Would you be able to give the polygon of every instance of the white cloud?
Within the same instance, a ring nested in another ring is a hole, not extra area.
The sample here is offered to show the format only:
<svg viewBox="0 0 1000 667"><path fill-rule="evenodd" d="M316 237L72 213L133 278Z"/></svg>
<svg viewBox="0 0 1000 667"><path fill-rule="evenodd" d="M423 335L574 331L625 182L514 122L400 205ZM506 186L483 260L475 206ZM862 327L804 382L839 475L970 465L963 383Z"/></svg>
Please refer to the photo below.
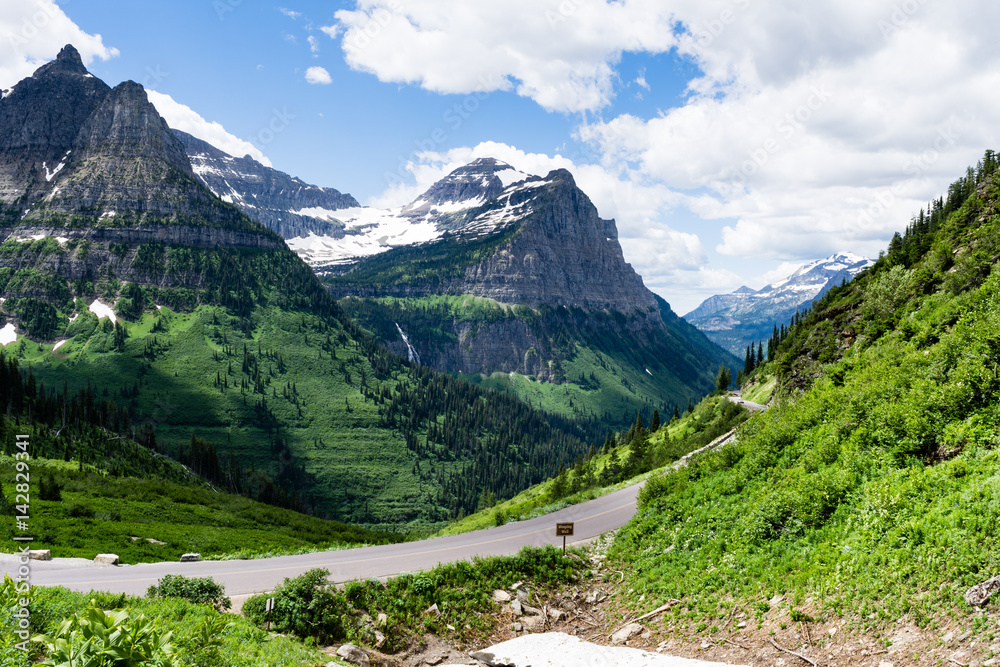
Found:
<svg viewBox="0 0 1000 667"><path fill-rule="evenodd" d="M188 106L178 103L169 95L147 89L149 100L172 128L186 132L202 140L231 155L238 157L249 155L266 166L272 166L270 160L254 145L227 132L220 123L206 120Z"/></svg>
<svg viewBox="0 0 1000 667"><path fill-rule="evenodd" d="M317 37L313 35L309 35L307 38L311 53L316 54L319 52L319 43Z"/></svg>
<svg viewBox="0 0 1000 667"><path fill-rule="evenodd" d="M353 68L374 74L382 81L415 84L439 93L466 93L511 89L550 110L569 112L599 109L607 105L614 96L615 66L624 51L664 53L676 44L672 14L659 0L625 0L611 3L593 0L509 0L491 3L473 3L463 0L358 0L358 9L336 11L338 23L328 29L344 33L342 45L347 63Z"/></svg>
<svg viewBox="0 0 1000 667"><path fill-rule="evenodd" d="M279 10L281 13L295 21L302 16L301 12L294 11L288 8L280 7Z"/></svg>
<svg viewBox="0 0 1000 667"><path fill-rule="evenodd" d="M313 84L327 85L332 83L332 79L329 73L325 68L318 66L308 67L305 74L305 78L308 83Z"/></svg>
<svg viewBox="0 0 1000 667"><path fill-rule="evenodd" d="M105 46L100 34L89 34L80 29L53 0L20 0L0 3L0 88L9 88L25 77L29 76L40 66L53 59L65 44L73 44L80 53L85 65L97 58L105 60L118 56L119 52L116 48Z"/></svg>
<svg viewBox="0 0 1000 667"><path fill-rule="evenodd" d="M923 0L901 3L891 0L823 0L807 4L733 2L675 3L676 15L689 30L680 40L679 51L695 59L705 74L691 82L687 101L650 119L626 115L579 126L578 136L600 150L603 166L613 172L631 172L687 194L685 205L704 219L722 226L718 253L752 258L801 259L827 256L843 249L874 256L917 209L936 196L1000 139L1000 51L991 31L1000 19L1000 6L978 0L962 0L944 5Z"/></svg>

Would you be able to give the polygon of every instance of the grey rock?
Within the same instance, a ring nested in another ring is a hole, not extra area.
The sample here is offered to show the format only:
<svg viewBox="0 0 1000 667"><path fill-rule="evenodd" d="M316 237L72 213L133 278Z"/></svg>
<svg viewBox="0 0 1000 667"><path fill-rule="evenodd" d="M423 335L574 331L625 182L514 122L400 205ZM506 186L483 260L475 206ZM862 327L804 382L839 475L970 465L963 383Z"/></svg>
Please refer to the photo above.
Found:
<svg viewBox="0 0 1000 667"><path fill-rule="evenodd" d="M534 632L539 632L544 630L546 622L545 618L542 616L525 616L520 619L525 631Z"/></svg>
<svg viewBox="0 0 1000 667"><path fill-rule="evenodd" d="M355 645L351 644L345 644L337 649L337 655L347 661L365 667L369 667L370 663L369 657L365 652Z"/></svg>
<svg viewBox="0 0 1000 667"><path fill-rule="evenodd" d="M500 590L494 590L492 594L492 599L497 602L503 603L504 602L510 601L511 597L506 591Z"/></svg>
<svg viewBox="0 0 1000 667"><path fill-rule="evenodd" d="M384 613L378 613L376 620L376 627L382 628L386 627L388 620L388 616Z"/></svg>
<svg viewBox="0 0 1000 667"><path fill-rule="evenodd" d="M612 644L620 644L624 643L643 632L644 628L643 626L637 623L630 623L614 633L611 638Z"/></svg>
<svg viewBox="0 0 1000 667"><path fill-rule="evenodd" d="M521 601L522 603L526 603L529 599L530 595L528 589L522 587L522 588L517 589L516 593L517 599Z"/></svg>
<svg viewBox="0 0 1000 667"><path fill-rule="evenodd" d="M992 597L997 590L1000 590L1000 576L997 576L971 587L965 594L965 600L971 606L982 606Z"/></svg>
<svg viewBox="0 0 1000 667"><path fill-rule="evenodd" d="M523 615L524 611L523 612L522 604L518 598L512 601L510 608L512 612L515 616L519 616Z"/></svg>
<svg viewBox="0 0 1000 667"><path fill-rule="evenodd" d="M440 616L440 611L438 605L434 603L424 611L424 614L427 615Z"/></svg>
<svg viewBox="0 0 1000 667"><path fill-rule="evenodd" d="M565 620L567 616L566 612L556 608L550 607L547 610L549 618L554 622L559 622Z"/></svg>
<svg viewBox="0 0 1000 667"><path fill-rule="evenodd" d="M385 643L387 638L385 634L378 630L374 630L375 642L375 648L381 648Z"/></svg>
<svg viewBox="0 0 1000 667"><path fill-rule="evenodd" d="M180 562L196 562L201 560L200 553L185 553L180 557Z"/></svg>
<svg viewBox="0 0 1000 667"><path fill-rule="evenodd" d="M106 565L119 565L119 559L118 555L112 554L98 554L94 559L95 563Z"/></svg>
<svg viewBox="0 0 1000 667"><path fill-rule="evenodd" d="M52 558L50 550L46 549L42 550L29 550L28 555L29 559L45 561L50 561Z"/></svg>

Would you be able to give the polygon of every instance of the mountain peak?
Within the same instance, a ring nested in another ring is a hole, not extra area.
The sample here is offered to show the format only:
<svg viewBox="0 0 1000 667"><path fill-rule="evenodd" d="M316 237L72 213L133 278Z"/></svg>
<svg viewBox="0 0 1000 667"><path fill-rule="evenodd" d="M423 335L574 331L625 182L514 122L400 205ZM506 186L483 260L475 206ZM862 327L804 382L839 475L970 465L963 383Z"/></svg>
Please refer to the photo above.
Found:
<svg viewBox="0 0 1000 667"><path fill-rule="evenodd" d="M68 44L60 50L55 60L49 62L35 71L33 75L34 78L39 78L58 73L73 74L86 76L90 75L83 62L81 55L73 45Z"/></svg>
<svg viewBox="0 0 1000 667"><path fill-rule="evenodd" d="M482 157L454 170L433 185L411 204L411 210L422 210L425 205L444 205L450 207L465 203L469 206L476 206L495 198L508 186L526 179L529 175L519 171L507 163L491 157Z"/></svg>

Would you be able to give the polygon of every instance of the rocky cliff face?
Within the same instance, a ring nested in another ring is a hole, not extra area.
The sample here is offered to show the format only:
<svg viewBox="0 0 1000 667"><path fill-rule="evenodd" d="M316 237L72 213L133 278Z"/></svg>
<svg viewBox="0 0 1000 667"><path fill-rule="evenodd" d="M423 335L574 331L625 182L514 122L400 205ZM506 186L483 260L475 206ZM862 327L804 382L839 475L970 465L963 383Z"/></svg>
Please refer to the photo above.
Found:
<svg viewBox="0 0 1000 667"><path fill-rule="evenodd" d="M220 201L195 177L183 147L149 101L141 85L127 81L112 89L86 71L76 50L67 45L55 59L15 86L0 102L0 199L7 213L0 235L8 249L0 261L0 269L7 268L16 276L0 285L10 299L37 291L27 285L26 270L54 275L65 281L92 285L98 278L149 281L151 257L142 254L140 246L160 248L152 254L162 255L167 245L214 250L221 247L283 250L281 239L241 214L235 207ZM53 298L65 299L69 289L51 285L48 291ZM188 286L195 284L185 280L181 271L170 278ZM164 283L163 270L153 283Z"/></svg>
<svg viewBox="0 0 1000 667"><path fill-rule="evenodd" d="M0 200L9 205L32 201L63 168L71 155L82 127L111 90L106 84L88 73L77 51L68 45L58 55L57 59L41 67L30 77L20 82L0 100Z"/></svg>
<svg viewBox="0 0 1000 667"><path fill-rule="evenodd" d="M636 410L682 404L711 390L720 362L735 366L737 361L672 312L667 304L650 292L623 256L614 221L602 219L586 194L579 189L569 171L555 170L543 177L526 175L496 160L479 160L454 172L392 216L401 223L432 225L436 234L423 243L394 248L354 262L346 273L325 279L350 313L379 335L384 344L403 356L415 350L422 363L438 370L491 377L497 374L516 374L540 381L567 385L566 403L581 414L604 414L609 424L634 418ZM582 354L589 362L575 361Z"/></svg>
<svg viewBox="0 0 1000 667"><path fill-rule="evenodd" d="M340 238L344 235L343 226L325 218L301 212L313 209L328 216L339 210L361 206L352 196L333 189L308 184L299 179L260 163L249 156L234 157L197 138L178 130L172 130L182 144L196 176L215 194L223 200L236 206L249 217L261 223L284 238L292 238L311 234Z"/></svg>
<svg viewBox="0 0 1000 667"><path fill-rule="evenodd" d="M494 299L501 302L538 306L568 306L589 309L612 309L624 313L656 311L655 298L623 256L614 221L601 219L594 204L576 185L572 176L566 169L550 172L542 181L533 180L513 186L478 212L465 229L477 229L483 221L511 209L525 209L520 219L503 224L519 226L517 233L490 256L469 267L451 289L456 291Z"/></svg>

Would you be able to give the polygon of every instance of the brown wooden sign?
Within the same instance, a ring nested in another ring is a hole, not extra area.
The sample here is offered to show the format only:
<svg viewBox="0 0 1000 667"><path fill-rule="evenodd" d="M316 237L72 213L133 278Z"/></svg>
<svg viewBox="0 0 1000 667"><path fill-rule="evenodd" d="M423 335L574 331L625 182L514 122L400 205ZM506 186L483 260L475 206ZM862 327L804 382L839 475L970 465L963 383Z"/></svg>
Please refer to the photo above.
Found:
<svg viewBox="0 0 1000 667"><path fill-rule="evenodd" d="M556 536L574 536L574 522L568 522L566 523L557 523L556 528Z"/></svg>

